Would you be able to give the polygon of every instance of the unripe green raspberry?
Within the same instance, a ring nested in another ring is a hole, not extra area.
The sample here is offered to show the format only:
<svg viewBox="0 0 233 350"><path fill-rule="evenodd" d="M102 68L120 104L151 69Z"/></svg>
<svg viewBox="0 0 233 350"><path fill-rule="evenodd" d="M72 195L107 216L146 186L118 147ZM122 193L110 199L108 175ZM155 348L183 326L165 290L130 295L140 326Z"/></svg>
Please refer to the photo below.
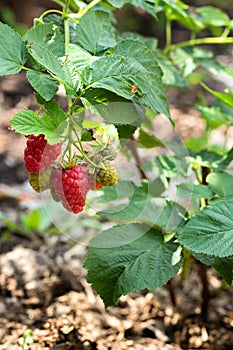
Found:
<svg viewBox="0 0 233 350"><path fill-rule="evenodd" d="M29 172L28 174L29 178L29 182L32 188L37 192L42 192L50 188L50 184L52 172L52 168L50 167L45 170L41 172L33 173L35 172Z"/></svg>
<svg viewBox="0 0 233 350"><path fill-rule="evenodd" d="M119 176L117 171L115 167L109 164L111 163L107 162L106 162L103 167L97 169L96 174L96 183L103 186L112 186L117 184Z"/></svg>

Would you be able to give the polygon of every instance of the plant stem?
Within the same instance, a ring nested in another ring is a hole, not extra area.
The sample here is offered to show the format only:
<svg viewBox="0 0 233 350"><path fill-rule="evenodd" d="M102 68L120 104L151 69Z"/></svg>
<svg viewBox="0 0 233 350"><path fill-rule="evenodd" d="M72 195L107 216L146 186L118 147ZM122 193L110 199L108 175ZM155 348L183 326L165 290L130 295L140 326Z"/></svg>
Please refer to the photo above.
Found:
<svg viewBox="0 0 233 350"><path fill-rule="evenodd" d="M167 53L171 51L173 51L179 48L193 46L199 45L218 44L228 44L233 43L233 37L224 37L220 36L222 37L210 37L193 39L175 44L171 45L171 46L166 48L165 51Z"/></svg>
<svg viewBox="0 0 233 350"><path fill-rule="evenodd" d="M51 13L56 13L60 15L63 15L63 12L59 10L53 9L49 9L51 10L48 10L42 13L42 15L38 18L41 20L47 15Z"/></svg>
<svg viewBox="0 0 233 350"><path fill-rule="evenodd" d="M70 42L70 38L69 25L68 13L69 9L69 4L70 0L66 0L66 1L63 13L64 23L65 40L65 51L67 51L68 46Z"/></svg>
<svg viewBox="0 0 233 350"><path fill-rule="evenodd" d="M165 286L167 289L169 293L170 299L173 306L176 307L177 303L176 302L176 298L173 285L172 284L172 279L170 279L166 284Z"/></svg>
<svg viewBox="0 0 233 350"><path fill-rule="evenodd" d="M132 155L136 162L136 166L139 172L141 180L142 179L147 179L147 175L146 174L142 168L142 161L140 157L136 146L136 142L134 137L132 134L131 139L131 141L127 144L129 150L131 151Z"/></svg>
<svg viewBox="0 0 233 350"><path fill-rule="evenodd" d="M166 24L166 46L165 50L167 50L168 51L171 46L172 39L172 35L171 24L172 23L170 19L168 18L167 17Z"/></svg>
<svg viewBox="0 0 233 350"><path fill-rule="evenodd" d="M202 319L206 322L208 319L208 315L209 299L210 295L209 294L208 280L207 275L207 271L208 267L204 264L200 262L198 262L198 270L199 276L201 283L202 286L201 289L201 312Z"/></svg>
<svg viewBox="0 0 233 350"><path fill-rule="evenodd" d="M229 27L226 27L221 36L221 37L226 38L229 34L231 30Z"/></svg>
<svg viewBox="0 0 233 350"><path fill-rule="evenodd" d="M201 290L201 315L204 321L207 321L208 317L209 296L209 290L207 273L208 267L204 264L200 262L198 262L198 271L201 284L202 285ZM202 184L204 185L208 185L206 179L210 171L210 169L206 167L202 166ZM201 204L203 209L208 203L206 199L202 198Z"/></svg>
<svg viewBox="0 0 233 350"><path fill-rule="evenodd" d="M102 1L103 0L94 0L83 9L82 8L78 14L78 17L79 19L84 15L96 5Z"/></svg>

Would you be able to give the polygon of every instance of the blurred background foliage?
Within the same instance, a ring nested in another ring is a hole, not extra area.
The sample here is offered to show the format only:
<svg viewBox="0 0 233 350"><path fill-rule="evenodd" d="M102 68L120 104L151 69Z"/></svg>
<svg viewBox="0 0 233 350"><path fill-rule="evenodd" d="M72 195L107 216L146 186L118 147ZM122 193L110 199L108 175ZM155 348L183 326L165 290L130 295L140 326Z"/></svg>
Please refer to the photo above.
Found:
<svg viewBox="0 0 233 350"><path fill-rule="evenodd" d="M159 46L163 48L164 42L164 28L165 22L164 13L160 13L158 16L158 21L156 21L147 13L141 9L129 5L125 5L121 10L116 10L115 15L117 19L117 25L120 32L132 31L137 32L145 36L152 36L159 39ZM44 10L52 8L58 8L58 5L52 1L48 0L24 0L23 2L19 0L0 0L0 20L12 26L20 32L23 33L27 27L31 27L33 23L33 18L41 14ZM232 18L233 14L232 0L188 0L190 1L183 1L189 6L192 12L192 7L209 6L214 6L223 10ZM188 39L188 32L175 21L173 24L173 41L175 42ZM85 1L88 3L91 1Z"/></svg>

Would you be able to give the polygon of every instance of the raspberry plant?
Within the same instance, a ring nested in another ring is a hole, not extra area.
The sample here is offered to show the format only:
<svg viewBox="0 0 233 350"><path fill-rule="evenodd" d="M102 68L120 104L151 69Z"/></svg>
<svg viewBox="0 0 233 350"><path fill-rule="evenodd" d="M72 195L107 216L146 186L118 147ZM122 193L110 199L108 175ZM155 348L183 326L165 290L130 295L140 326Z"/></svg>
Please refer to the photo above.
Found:
<svg viewBox="0 0 233 350"><path fill-rule="evenodd" d="M156 288L165 284L180 271L186 276L192 262L198 263L200 277L203 285L202 315L207 318L208 295L207 266L214 267L229 285L233 281L233 176L229 170L233 157L233 149L229 144L228 134L233 120L233 90L229 88L221 92L209 88L216 77L232 80L233 70L216 59L210 45L221 45L226 50L232 42L233 20L220 9L209 6L190 9L186 3L176 0L120 0L94 0L90 2L71 0L54 0L62 9L49 9L34 21L34 26L22 37L9 26L0 22L0 75L5 76L25 71L27 79L35 91L35 99L38 105L37 111L23 110L15 114L11 121L12 129L33 139L42 137L50 149L62 143L62 148L47 163L51 172L48 186L54 199L62 202L67 210L78 213L84 208L87 191L101 189L100 194L110 203L108 208L96 213L116 224L94 237L90 243L85 264L88 271L88 280L100 295L106 306L115 304L120 296L135 290ZM175 127L165 90L169 87L180 89L188 95L194 93L192 87L199 84L199 91L212 96L210 104L201 96L195 106L206 124L202 139L191 138L183 142L167 142L156 137L153 133L153 122L160 113ZM165 47L161 49L155 37L146 37L134 32L118 33L114 9L120 9L127 4L137 6L148 13L155 22L162 13L165 19ZM122 180L111 163L116 157L119 148L129 157L134 157L141 179L141 184ZM44 190L43 184L37 183L43 169L43 157L35 160L41 162L37 168L29 167L29 179L37 191ZM113 125L119 137L112 138L111 133L100 131L102 126L96 122L94 131L89 129L93 122L89 120L90 113L98 115L111 131ZM179 23L191 37L187 41L173 42L173 23ZM170 154L160 154L146 161L139 155L138 144L149 153L151 149L170 149ZM221 127L225 129L225 140L223 146L210 143L211 132ZM63 87L67 101L67 107L64 111L56 101L55 96L59 87ZM176 200L170 198L167 193L174 179L178 180ZM26 167L31 158L26 154ZM114 186L101 188L106 185Z"/></svg>

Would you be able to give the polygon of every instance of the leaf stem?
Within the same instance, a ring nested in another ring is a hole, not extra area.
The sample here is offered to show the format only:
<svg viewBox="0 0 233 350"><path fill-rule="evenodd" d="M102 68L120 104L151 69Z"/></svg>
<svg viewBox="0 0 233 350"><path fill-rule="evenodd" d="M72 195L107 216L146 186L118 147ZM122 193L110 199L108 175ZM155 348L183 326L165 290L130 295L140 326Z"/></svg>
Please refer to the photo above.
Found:
<svg viewBox="0 0 233 350"><path fill-rule="evenodd" d="M179 48L193 46L199 45L218 44L229 44L233 43L233 37L224 37L220 36L222 37L210 37L193 39L186 41L174 44L166 48L165 49L165 53L167 53L171 51L173 51Z"/></svg>
<svg viewBox="0 0 233 350"><path fill-rule="evenodd" d="M65 41L65 50L66 52L69 45L70 41L69 21L68 16L69 8L69 4L70 0L66 0L65 6L63 12L64 25Z"/></svg>
<svg viewBox="0 0 233 350"><path fill-rule="evenodd" d="M62 15L63 15L63 12L59 10L53 9L49 9L51 10L48 10L42 13L42 14L39 18L39 20L41 20L46 16L51 13L56 13Z"/></svg>
<svg viewBox="0 0 233 350"><path fill-rule="evenodd" d="M172 35L171 24L172 23L170 19L168 18L167 17L166 24L166 45L165 50L167 50L168 51L171 46L172 39Z"/></svg>
<svg viewBox="0 0 233 350"><path fill-rule="evenodd" d="M103 0L93 0L92 2L87 5L84 9L80 9L79 14L78 12L78 17L79 19L83 16L96 5L102 1Z"/></svg>

